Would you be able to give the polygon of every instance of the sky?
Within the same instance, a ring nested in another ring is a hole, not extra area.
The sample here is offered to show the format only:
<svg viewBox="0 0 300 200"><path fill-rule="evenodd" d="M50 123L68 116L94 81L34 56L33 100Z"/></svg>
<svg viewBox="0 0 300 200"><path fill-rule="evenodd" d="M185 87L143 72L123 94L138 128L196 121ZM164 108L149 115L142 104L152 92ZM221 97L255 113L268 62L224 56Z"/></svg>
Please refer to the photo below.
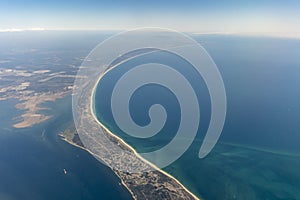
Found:
<svg viewBox="0 0 300 200"><path fill-rule="evenodd" d="M199 33L245 34L277 35L282 36L300 37L300 1L296 0L254 0L250 1L238 0L209 0L205 1L201 0L184 0L180 1L176 0L155 0L147 1L141 0L137 1L129 0L75 0L71 1L67 0L0 0L0 31L40 30L44 29L55 30L124 30L142 27L158 27L174 29L180 31Z"/></svg>

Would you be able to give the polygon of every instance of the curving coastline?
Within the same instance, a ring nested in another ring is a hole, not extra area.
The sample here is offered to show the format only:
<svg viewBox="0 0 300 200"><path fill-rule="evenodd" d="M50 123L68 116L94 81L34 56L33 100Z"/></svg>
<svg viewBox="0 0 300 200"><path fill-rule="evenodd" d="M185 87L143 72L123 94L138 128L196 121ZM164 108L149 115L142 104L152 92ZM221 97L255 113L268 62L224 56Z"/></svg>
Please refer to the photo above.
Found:
<svg viewBox="0 0 300 200"><path fill-rule="evenodd" d="M200 199L192 193L182 184L176 179L172 176L166 172L158 168L147 160L142 161L152 166L156 170L146 174L144 173L135 173L129 174L126 172L119 171L109 166L108 166L119 178L121 183L131 194L133 199L146 199L159 198L161 193L165 193L164 199ZM88 149L82 145L81 140L75 139L77 134L73 129L72 133L72 137L70 137L69 133L65 133L70 130L68 128L65 132L58 134L62 140L74 146L84 150L94 156L98 159L102 159L101 157ZM154 188L148 189L149 185L132 184L133 179L149 181L154 178L156 182L160 182L164 179L165 183L159 183L159 188ZM115 138L115 135L107 129L106 129L110 135ZM121 138L120 141L122 145L126 145L126 143L123 143ZM135 154L139 157L138 153ZM166 196L165 195L171 193L171 194ZM133 147L127 146L129 148ZM134 149L131 150L135 151Z"/></svg>
<svg viewBox="0 0 300 200"><path fill-rule="evenodd" d="M134 199L200 199L191 192L175 178L166 172L160 169L152 163L142 157L128 144L122 139L108 129L99 121L95 115L94 108L95 91L100 81L104 75L114 68L127 60L140 55L136 55L144 52L137 51L129 55L121 55L119 59L111 63L108 67L102 66L108 70L103 71L91 66L95 66L94 59L88 59L82 64L83 68L77 75L87 77L82 79L76 79L73 89L73 96L72 101L73 115L75 126L74 132L78 133L76 139L71 141L82 146L101 162L107 165L120 178L121 182L129 191Z"/></svg>
<svg viewBox="0 0 300 200"><path fill-rule="evenodd" d="M99 82L104 75L116 66L116 64L100 76L98 80L94 86L92 90L92 94L90 100L90 113L92 114L93 120L97 122L108 136L109 136L117 140L118 145L125 147L131 152L139 159L143 162L150 166L153 170L162 174L162 175L167 177L176 183L180 187L188 194L187 197L189 198L183 198L185 199L200 199L190 191L179 181L171 175L168 173L159 168L155 165L144 158L138 154L138 153L133 147L128 144L122 139L115 134L107 128L99 121L95 115L94 103L93 101L95 96L95 92ZM117 175L121 180L122 184L128 189L135 199L137 198L136 194L132 191L130 185L126 184L126 181L125 181L123 176L118 173L120 173L119 171L114 169L110 166L109 166ZM181 200L183 197L181 195ZM118 65L120 64L119 62Z"/></svg>

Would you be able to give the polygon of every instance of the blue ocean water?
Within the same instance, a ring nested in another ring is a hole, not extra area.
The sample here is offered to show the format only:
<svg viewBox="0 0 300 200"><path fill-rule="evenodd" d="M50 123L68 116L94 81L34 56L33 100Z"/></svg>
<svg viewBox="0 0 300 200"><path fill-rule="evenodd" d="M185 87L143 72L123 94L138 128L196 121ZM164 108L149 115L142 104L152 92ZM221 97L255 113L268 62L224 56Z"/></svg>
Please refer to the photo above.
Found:
<svg viewBox="0 0 300 200"><path fill-rule="evenodd" d="M175 97L168 89L158 85L150 84L140 88L133 95L130 102L130 110L133 120L141 126L149 124L148 110L151 105L158 103L164 106L168 114L167 122L161 132L155 136L145 139L133 138L120 130L113 119L110 107L111 93L116 82L125 72L137 65L150 62L156 62L172 66L187 78L197 92L201 114L200 128L192 145L184 155L171 165L163 169L176 177L197 195L206 199L299 199L300 177L298 171L300 164L300 125L298 121L300 117L300 91L298 87L300 83L300 40L275 38L258 37L216 36L199 36L195 37L207 50L217 65L223 78L227 96L227 115L224 128L220 139L213 151L205 159L199 159L197 155L209 123L210 113L210 102L207 89L201 77L184 60L166 52L152 53L135 58L122 64L105 75L100 81L96 90L95 101L95 111L98 118L111 130L140 152L149 152L160 148L169 142L176 132L180 118L179 105Z"/></svg>
<svg viewBox="0 0 300 200"><path fill-rule="evenodd" d="M230 142L246 144L272 149L292 151L296 153L300 153L300 147L299 143L300 139L299 128L300 106L299 102L300 96L300 91L297 89L300 83L299 77L300 69L300 40L294 39L266 38L234 37L229 36L224 39L219 37L213 37L209 39L201 38L200 41L209 52L219 68L225 84L228 102L228 109L227 118L222 136L222 140Z"/></svg>

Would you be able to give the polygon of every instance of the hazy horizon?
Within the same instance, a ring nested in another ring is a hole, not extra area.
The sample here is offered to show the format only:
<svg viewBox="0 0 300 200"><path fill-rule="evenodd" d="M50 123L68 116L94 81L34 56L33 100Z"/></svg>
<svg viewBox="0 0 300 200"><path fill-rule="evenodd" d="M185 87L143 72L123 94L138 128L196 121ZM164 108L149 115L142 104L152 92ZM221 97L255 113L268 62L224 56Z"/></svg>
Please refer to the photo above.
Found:
<svg viewBox="0 0 300 200"><path fill-rule="evenodd" d="M298 11L300 7L300 2L294 0L282 1L274 1L268 0L260 1L244 2L233 0L224 2L204 1L166 1L160 2L156 0L150 2L130 1L100 1L90 0L86 1L78 0L72 2L68 1L61 2L57 0L40 2L35 0L25 2L18 0L6 1L0 3L2 10L0 14L0 32L30 30L124 30L133 29L141 27L159 27L172 29L183 32L202 33L208 33L260 35L287 37L300 37L300 14Z"/></svg>

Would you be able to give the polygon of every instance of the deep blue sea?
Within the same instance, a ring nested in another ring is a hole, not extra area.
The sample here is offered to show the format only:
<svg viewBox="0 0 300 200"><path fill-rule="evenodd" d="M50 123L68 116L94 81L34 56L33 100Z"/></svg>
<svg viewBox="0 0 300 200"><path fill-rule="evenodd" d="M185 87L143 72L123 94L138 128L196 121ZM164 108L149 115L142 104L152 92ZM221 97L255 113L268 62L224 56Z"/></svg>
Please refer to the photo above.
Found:
<svg viewBox="0 0 300 200"><path fill-rule="evenodd" d="M138 65L151 62L159 63L171 66L185 76L190 82L197 94L201 111L200 127L195 140L182 157L164 170L173 175L197 195L206 199L300 199L300 144L300 122L300 92L298 88L300 84L300 40L293 39L210 35L193 37L202 44L214 60L223 78L227 96L227 116L221 138L211 153L204 160L197 157L200 146L209 124L210 114L210 101L208 91L200 75L196 73L186 61L167 52L157 52L137 57L126 62L107 73L100 81L96 91L95 100L95 111L99 120L103 122L109 129L122 138L139 152L148 152L161 148L169 142L177 131L180 120L180 110L178 101L172 92L166 88L155 84L148 84L138 89L131 98L129 107L131 115L134 121L141 126L147 125L150 121L148 111L151 105L159 103L164 106L168 114L168 118L164 127L161 132L151 138L143 139L133 138L121 131L114 121L110 106L111 94L117 80L130 69Z"/></svg>

